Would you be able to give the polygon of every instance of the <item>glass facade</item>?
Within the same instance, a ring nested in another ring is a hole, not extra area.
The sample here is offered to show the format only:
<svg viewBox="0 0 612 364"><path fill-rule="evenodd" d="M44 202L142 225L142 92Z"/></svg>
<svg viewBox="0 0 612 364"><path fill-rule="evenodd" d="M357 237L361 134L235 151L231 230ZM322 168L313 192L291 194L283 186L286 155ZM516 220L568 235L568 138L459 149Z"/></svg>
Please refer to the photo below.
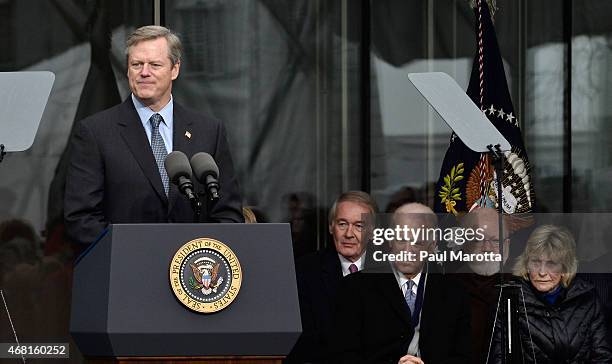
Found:
<svg viewBox="0 0 612 364"><path fill-rule="evenodd" d="M32 149L19 153L9 153L0 165L0 268L4 295L20 338L26 341L68 341L71 264L82 248L70 244L63 234L63 187L69 151L67 145L74 122L128 98L124 45L127 34L139 26L154 23L154 13L160 13L160 23L178 32L184 42L184 60L172 94L179 103L216 117L225 124L245 206L252 206L261 222L290 222L296 257L328 245L327 212L340 192L353 189L370 191L383 211L394 193L403 189L433 207L435 186L452 131L425 102L407 78L409 72L444 71L466 89L476 51L475 18L468 0L264 0L70 1L0 0L0 71L49 70L57 76ZM531 164L538 212L608 212L611 200L612 160L610 150L612 106L607 102L612 90L612 27L608 20L612 7L606 0L496 0L495 26L512 98ZM0 342L11 342L14 336L6 316L0 314Z"/></svg>
<svg viewBox="0 0 612 364"><path fill-rule="evenodd" d="M505 65L511 96L518 116L531 165L539 211L556 212L599 212L608 211L605 187L610 168L606 124L607 69L609 54L608 39L610 33L601 14L607 14L609 4L599 1L545 1L539 2L517 1L496 1L495 27ZM442 71L449 74L466 89L476 49L475 18L467 1L453 1L373 2L371 32L371 63L374 75L371 79L372 103L380 105L380 112L371 113L372 121L382 120L383 140L372 139L373 144L381 144L384 151L381 160L386 169L371 175L372 192L383 206L390 195L406 186L413 188L422 199L432 205L433 196L432 185L438 178L441 164L451 132L444 122L432 111L407 79L408 72ZM412 21L405 21L407 15Z"/></svg>
<svg viewBox="0 0 612 364"><path fill-rule="evenodd" d="M291 223L296 255L315 250L322 245L326 236L326 209L342 190L361 188L362 152L362 121L360 117L360 26L354 22L361 10L361 2L347 1L332 2L324 1L230 1L179 1L165 2L166 24L184 37L186 55L174 93L177 100L222 120L227 128L245 204L258 212L260 221Z"/></svg>
<svg viewBox="0 0 612 364"><path fill-rule="evenodd" d="M63 218L63 194L68 156L70 152L67 145L75 121L118 103L128 95L124 49L126 35L135 28L153 22L153 2L148 0L124 2L100 1L27 1L3 0L0 4L0 35L2 42L0 57L0 71L5 72L46 70L55 73L55 82L32 147L25 152L8 153L0 165L0 286L3 300L0 318L0 342L70 342L69 327L72 272L73 261L83 248L71 244L64 235ZM70 356L72 362L83 362L76 348L73 344ZM9 136L3 129L0 139ZM38 362L37 358L27 362Z"/></svg>

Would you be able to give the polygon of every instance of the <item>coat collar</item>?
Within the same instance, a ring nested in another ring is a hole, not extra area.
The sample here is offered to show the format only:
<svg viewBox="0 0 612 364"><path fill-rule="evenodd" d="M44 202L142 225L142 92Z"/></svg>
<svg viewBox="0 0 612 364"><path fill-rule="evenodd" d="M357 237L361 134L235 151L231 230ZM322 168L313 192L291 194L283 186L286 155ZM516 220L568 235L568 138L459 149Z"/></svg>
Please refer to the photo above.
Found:
<svg viewBox="0 0 612 364"><path fill-rule="evenodd" d="M130 96L120 105L118 123L121 128L120 133L125 142L158 196L166 205L168 201L165 193L157 165L144 129L132 101Z"/></svg>
<svg viewBox="0 0 612 364"><path fill-rule="evenodd" d="M193 121L187 117L185 110L178 103L174 102L173 124L173 147L175 151L182 151L189 158L198 151L196 149L192 140L198 136L193 134L192 125ZM169 213L171 212L180 193L175 185L172 184L169 193Z"/></svg>
<svg viewBox="0 0 612 364"><path fill-rule="evenodd" d="M406 323L412 327L412 322L406 302L401 290L397 282L397 280L389 264L385 264L374 268L367 269L357 274L371 275L373 277L380 277L375 280L376 284L373 288L378 290L385 297L385 301L389 303L397 315Z"/></svg>
<svg viewBox="0 0 612 364"><path fill-rule="evenodd" d="M322 275L322 281L323 287L328 296L332 298L335 297L338 287L340 280L343 276L340 261L337 253L335 249L332 247L324 250L324 251L321 257Z"/></svg>
<svg viewBox="0 0 612 364"><path fill-rule="evenodd" d="M179 194L177 187L171 184L169 193L169 197L166 196L156 162L152 152L151 147L137 112L136 111L130 96L120 105L119 112L119 117L117 123L121 127L120 134L128 146L136 160L158 196L165 204L169 204L168 213L171 211ZM184 109L174 100L173 129L173 146L174 150L179 150L185 153L189 157L195 153L192 139L191 124L194 122L188 118Z"/></svg>

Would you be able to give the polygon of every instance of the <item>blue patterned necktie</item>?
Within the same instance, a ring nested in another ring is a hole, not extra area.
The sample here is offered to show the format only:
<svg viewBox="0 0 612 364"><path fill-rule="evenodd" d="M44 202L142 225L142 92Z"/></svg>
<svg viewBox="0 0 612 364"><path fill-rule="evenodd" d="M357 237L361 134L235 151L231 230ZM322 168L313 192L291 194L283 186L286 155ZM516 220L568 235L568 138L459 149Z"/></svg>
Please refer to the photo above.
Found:
<svg viewBox="0 0 612 364"><path fill-rule="evenodd" d="M413 291L413 287L415 283L411 280L410 280L405 283L407 287L406 290L404 298L405 298L407 304L410 309L411 316L413 314L415 309L416 295Z"/></svg>
<svg viewBox="0 0 612 364"><path fill-rule="evenodd" d="M163 119L161 115L157 113L154 113L149 120L151 124L151 146L155 160L156 161L161 178L164 189L166 195L168 195L169 187L169 178L165 169L164 164L165 159L168 154L163 140L159 131L159 126Z"/></svg>

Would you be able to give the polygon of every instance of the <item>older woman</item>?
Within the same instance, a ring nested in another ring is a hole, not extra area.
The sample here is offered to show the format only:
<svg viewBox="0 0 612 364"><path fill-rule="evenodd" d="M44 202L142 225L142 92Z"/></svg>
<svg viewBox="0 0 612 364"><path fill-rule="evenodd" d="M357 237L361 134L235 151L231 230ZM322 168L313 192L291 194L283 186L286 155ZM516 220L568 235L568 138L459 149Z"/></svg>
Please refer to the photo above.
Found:
<svg viewBox="0 0 612 364"><path fill-rule="evenodd" d="M575 242L570 232L564 228L552 225L544 225L535 229L528 239L524 252L518 257L513 273L519 277L522 294L519 299L524 298L524 305L519 304L519 323L523 354L525 362L546 363L612 363L612 350L606 340L605 320L594 290L587 282L576 277L577 265ZM499 362L501 358L500 353L499 324L495 332L495 359L491 362Z"/></svg>

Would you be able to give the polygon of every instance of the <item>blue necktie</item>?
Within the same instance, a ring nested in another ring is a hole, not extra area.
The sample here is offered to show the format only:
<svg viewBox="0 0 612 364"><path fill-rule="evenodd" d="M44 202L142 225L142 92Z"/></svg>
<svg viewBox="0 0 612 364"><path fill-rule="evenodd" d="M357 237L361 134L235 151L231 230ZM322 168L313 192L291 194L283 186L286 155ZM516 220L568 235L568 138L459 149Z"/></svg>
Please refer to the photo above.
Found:
<svg viewBox="0 0 612 364"><path fill-rule="evenodd" d="M164 165L164 161L168 153L165 146L164 142L159 131L159 126L163 119L161 115L157 113L154 113L149 120L151 124L151 146L155 160L156 161L161 178L164 189L166 195L168 195L169 187L169 178L165 169Z"/></svg>
<svg viewBox="0 0 612 364"><path fill-rule="evenodd" d="M411 280L410 280L405 283L407 287L406 290L404 298L410 310L411 315L413 314L415 309L416 295L413 291L413 287L415 283Z"/></svg>

